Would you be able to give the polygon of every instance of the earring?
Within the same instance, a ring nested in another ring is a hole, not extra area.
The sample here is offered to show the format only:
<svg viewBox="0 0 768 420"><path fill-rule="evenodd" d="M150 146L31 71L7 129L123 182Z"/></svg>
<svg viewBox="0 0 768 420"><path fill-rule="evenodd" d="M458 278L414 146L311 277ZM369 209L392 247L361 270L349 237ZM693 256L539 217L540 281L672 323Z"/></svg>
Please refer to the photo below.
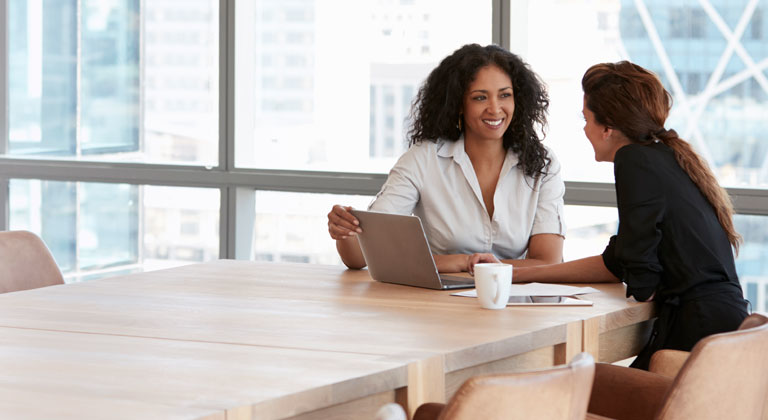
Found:
<svg viewBox="0 0 768 420"><path fill-rule="evenodd" d="M458 122L457 127L460 132L462 131L462 114L460 114L458 120Z"/></svg>

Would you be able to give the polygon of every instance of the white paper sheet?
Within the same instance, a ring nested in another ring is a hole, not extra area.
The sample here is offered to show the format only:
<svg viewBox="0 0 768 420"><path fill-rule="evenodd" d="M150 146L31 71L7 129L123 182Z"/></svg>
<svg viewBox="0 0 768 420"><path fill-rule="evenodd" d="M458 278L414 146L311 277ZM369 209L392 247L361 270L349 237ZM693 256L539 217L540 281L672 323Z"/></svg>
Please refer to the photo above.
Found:
<svg viewBox="0 0 768 420"><path fill-rule="evenodd" d="M591 293L597 293L600 291L591 287L579 287L557 284L531 283L526 284L511 284L510 296L572 296ZM454 295L468 297L477 297L475 288L473 289L451 294Z"/></svg>

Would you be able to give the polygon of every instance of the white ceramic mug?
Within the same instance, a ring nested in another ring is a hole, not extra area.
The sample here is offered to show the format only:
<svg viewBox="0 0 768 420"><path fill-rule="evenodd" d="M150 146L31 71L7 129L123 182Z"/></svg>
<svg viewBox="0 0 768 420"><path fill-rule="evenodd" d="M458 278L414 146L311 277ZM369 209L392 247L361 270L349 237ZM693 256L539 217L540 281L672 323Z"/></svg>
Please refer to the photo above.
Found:
<svg viewBox="0 0 768 420"><path fill-rule="evenodd" d="M512 265L500 263L481 263L474 266L474 277L478 300L483 308L492 309L501 309L507 306L512 282Z"/></svg>

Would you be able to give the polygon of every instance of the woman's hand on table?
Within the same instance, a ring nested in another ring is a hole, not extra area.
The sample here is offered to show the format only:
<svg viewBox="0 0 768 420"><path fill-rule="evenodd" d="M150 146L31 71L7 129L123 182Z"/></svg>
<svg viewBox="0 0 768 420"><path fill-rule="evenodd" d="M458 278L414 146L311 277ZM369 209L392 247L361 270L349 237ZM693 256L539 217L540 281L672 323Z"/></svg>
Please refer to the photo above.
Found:
<svg viewBox="0 0 768 420"><path fill-rule="evenodd" d="M490 253L476 253L469 256L467 260L467 266L466 270L471 274L474 274L474 265L480 263L499 263L501 262L497 257Z"/></svg>

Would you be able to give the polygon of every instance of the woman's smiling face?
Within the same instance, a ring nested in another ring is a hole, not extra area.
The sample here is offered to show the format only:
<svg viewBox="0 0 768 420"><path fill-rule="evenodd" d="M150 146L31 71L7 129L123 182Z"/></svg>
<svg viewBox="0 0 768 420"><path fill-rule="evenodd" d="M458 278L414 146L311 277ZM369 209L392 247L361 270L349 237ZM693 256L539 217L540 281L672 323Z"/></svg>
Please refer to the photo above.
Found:
<svg viewBox="0 0 768 420"><path fill-rule="evenodd" d="M469 141L486 140L500 140L510 124L515 108L512 83L509 75L497 66L489 65L479 69L469 86L463 100L463 119L465 139Z"/></svg>

